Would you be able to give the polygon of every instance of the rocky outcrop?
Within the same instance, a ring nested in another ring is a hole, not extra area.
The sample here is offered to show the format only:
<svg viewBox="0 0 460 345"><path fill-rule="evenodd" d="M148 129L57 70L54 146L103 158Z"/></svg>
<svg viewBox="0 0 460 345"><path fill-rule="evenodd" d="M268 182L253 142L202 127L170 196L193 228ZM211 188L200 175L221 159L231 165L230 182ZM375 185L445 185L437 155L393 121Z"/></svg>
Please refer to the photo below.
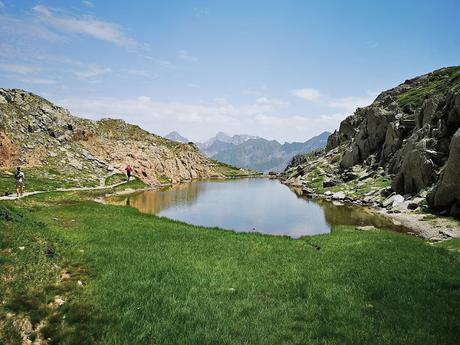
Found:
<svg viewBox="0 0 460 345"><path fill-rule="evenodd" d="M437 167L434 162L430 153L435 151L429 151L429 140L418 133L416 135L412 136L405 144L402 149L397 152L390 170L396 172L392 185L392 189L402 194L415 194L421 190L435 183Z"/></svg>
<svg viewBox="0 0 460 345"><path fill-rule="evenodd" d="M454 135L451 142L449 157L438 184L429 198L429 203L434 209L441 210L448 210L451 215L460 218L460 128Z"/></svg>
<svg viewBox="0 0 460 345"><path fill-rule="evenodd" d="M99 179L113 171L123 172L127 164L132 165L138 177L150 184L170 182L175 183L185 180L215 177L224 177L216 162L208 160L193 144L185 144L174 142L148 132L138 127L119 120L106 119L98 121L93 121L72 116L68 110L61 108L34 94L16 89L0 89L0 168L10 168L16 165L31 167L41 167L54 170L65 176Z"/></svg>
<svg viewBox="0 0 460 345"><path fill-rule="evenodd" d="M345 184L344 174L358 166L366 177L377 169L383 169L385 177L391 178L391 191L406 197L428 194L434 189L429 205L435 210L460 217L459 197L454 189L460 190L460 167L456 149L458 143L457 134L460 127L460 67L450 67L438 70L416 78L411 79L392 89L381 93L371 105L356 110L354 114L342 121L338 130L329 137L327 146L322 158L314 157L309 161L297 166L293 165L284 173L288 179L294 175L308 177L312 170L317 169L320 161L325 166L327 161L330 167L327 178L334 180L340 179ZM296 171L303 171L299 175Z"/></svg>
<svg viewBox="0 0 460 345"><path fill-rule="evenodd" d="M0 162L4 162L2 163L8 165L13 165L17 162L18 156L18 149L14 143L4 132L0 131Z"/></svg>

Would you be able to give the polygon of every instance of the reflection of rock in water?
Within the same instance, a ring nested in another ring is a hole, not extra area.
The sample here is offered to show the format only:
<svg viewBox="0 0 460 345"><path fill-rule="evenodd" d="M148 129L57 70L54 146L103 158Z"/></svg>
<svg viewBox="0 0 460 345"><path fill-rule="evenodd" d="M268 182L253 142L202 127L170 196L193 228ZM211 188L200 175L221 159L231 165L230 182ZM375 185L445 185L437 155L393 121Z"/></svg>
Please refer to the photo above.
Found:
<svg viewBox="0 0 460 345"><path fill-rule="evenodd" d="M330 225L354 225L358 226L373 225L374 227L391 229L399 231L404 229L393 224L391 220L383 216L377 214L361 206L343 205L334 205L334 203L330 201L318 198L317 199L313 199L302 197L301 194L295 191L298 197L305 199L310 202L313 202L321 206L324 212L326 222Z"/></svg>
<svg viewBox="0 0 460 345"><path fill-rule="evenodd" d="M348 205L336 206L329 201L321 200L319 201L325 212L326 221L332 225L355 225L360 226L371 225L377 228L388 229L399 231L403 231L408 230L396 225L390 219L374 212L361 206L352 206Z"/></svg>
<svg viewBox="0 0 460 345"><path fill-rule="evenodd" d="M127 197L126 204L135 208L144 213L156 214L163 210L175 205L191 205L197 198L199 193L205 189L202 183L186 183L180 184L173 187L160 190L155 190L143 192L131 197Z"/></svg>

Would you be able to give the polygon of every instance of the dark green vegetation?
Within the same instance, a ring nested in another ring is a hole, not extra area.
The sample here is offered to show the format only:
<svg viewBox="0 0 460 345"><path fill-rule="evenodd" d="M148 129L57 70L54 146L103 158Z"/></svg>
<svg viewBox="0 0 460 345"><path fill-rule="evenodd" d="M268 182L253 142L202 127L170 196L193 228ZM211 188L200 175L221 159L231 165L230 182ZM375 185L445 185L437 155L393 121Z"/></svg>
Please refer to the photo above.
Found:
<svg viewBox="0 0 460 345"><path fill-rule="evenodd" d="M439 92L448 87L454 86L459 83L460 79L460 66L453 66L437 71L433 72L429 77L429 81L428 82L413 89L411 89L398 95L398 100L401 107L410 106L415 107L419 107L422 103L426 96L438 93Z"/></svg>
<svg viewBox="0 0 460 345"><path fill-rule="evenodd" d="M446 248L451 251L456 251L454 252L460 253L460 239L456 238L449 241L446 241L439 244L438 246L445 248Z"/></svg>
<svg viewBox="0 0 460 345"><path fill-rule="evenodd" d="M198 227L138 213L135 209L97 204L87 199L100 195L101 191L41 194L13 204L0 203L0 299L4 301L0 306L0 343L17 343L18 339L11 320L27 316L35 326L43 321L41 333L55 344L388 344L456 344L459 338L460 278L459 254L452 247L440 248L414 237L387 231L358 231L349 227L336 227L331 234L294 240L288 238L238 233ZM49 307L57 295L66 302L61 306ZM6 312L16 315L6 319Z"/></svg>

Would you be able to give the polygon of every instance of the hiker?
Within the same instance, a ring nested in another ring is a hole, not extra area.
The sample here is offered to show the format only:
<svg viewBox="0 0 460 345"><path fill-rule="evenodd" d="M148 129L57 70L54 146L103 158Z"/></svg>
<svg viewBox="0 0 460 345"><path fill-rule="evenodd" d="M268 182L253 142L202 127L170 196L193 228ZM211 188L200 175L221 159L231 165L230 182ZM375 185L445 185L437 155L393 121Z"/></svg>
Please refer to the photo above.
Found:
<svg viewBox="0 0 460 345"><path fill-rule="evenodd" d="M131 174L133 170L133 168L129 165L128 165L125 170L126 170L127 178L128 183L130 180Z"/></svg>
<svg viewBox="0 0 460 345"><path fill-rule="evenodd" d="M17 167L17 169L15 175L16 185L16 189L17 197L22 196L24 191L24 188L25 174L22 172L20 167Z"/></svg>

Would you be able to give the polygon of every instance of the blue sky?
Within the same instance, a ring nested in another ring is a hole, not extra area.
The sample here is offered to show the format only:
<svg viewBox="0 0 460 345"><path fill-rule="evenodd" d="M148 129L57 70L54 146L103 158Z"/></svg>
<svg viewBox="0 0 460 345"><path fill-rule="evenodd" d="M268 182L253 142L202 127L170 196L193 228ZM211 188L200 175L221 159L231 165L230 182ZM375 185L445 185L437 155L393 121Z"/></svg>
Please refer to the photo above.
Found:
<svg viewBox="0 0 460 345"><path fill-rule="evenodd" d="M220 130L233 134L242 133L262 136L281 141L304 140L325 130L332 130L358 106L369 105L379 92L392 87L407 79L441 67L460 64L460 1L273 1L104 1L0 0L0 87L20 88L37 93L71 110L73 114L88 118L117 117L142 126L152 132L163 135L175 129L193 141L203 141Z"/></svg>

